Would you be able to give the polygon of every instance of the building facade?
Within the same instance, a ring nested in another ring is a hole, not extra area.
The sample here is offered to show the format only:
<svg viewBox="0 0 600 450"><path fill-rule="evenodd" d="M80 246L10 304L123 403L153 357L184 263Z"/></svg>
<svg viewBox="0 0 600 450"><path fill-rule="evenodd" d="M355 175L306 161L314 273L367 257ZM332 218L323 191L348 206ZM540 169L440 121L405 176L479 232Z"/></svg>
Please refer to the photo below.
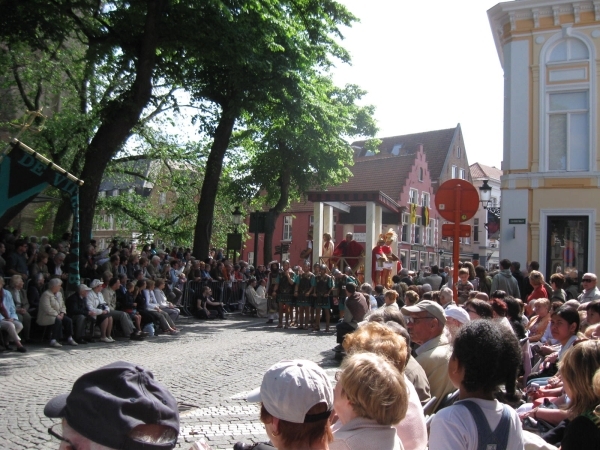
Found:
<svg viewBox="0 0 600 450"><path fill-rule="evenodd" d="M501 206L500 257L519 261L522 265L536 259L547 276L557 271L566 273L596 271L596 255L600 250L600 223L596 220L600 201L599 190L600 180L598 146L598 52L600 48L600 3L596 1L521 0L500 3L488 11L492 31L505 76L504 144L501 183L502 191Z"/></svg>

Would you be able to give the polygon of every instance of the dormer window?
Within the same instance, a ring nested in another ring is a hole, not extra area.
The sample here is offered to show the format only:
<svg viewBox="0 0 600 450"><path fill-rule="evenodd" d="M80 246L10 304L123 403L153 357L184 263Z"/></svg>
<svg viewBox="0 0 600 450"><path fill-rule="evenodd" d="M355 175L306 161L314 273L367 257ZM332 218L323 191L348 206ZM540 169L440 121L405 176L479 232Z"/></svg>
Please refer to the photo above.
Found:
<svg viewBox="0 0 600 450"><path fill-rule="evenodd" d="M402 150L402 144L396 144L392 149L391 154L395 156L398 156L400 153L401 148Z"/></svg>

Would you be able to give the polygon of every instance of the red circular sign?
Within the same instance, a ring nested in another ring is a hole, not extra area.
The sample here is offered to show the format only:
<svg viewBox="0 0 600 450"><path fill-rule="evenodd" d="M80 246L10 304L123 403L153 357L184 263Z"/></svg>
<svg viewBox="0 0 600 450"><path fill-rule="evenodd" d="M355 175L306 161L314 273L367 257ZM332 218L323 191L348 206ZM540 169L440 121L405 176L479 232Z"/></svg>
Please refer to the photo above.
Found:
<svg viewBox="0 0 600 450"><path fill-rule="evenodd" d="M479 208L479 195L476 188L468 181L460 179L452 179L443 183L439 188L435 196L435 205L441 217L450 222L456 223L456 206L459 202L460 223L466 221L472 218L476 213Z"/></svg>

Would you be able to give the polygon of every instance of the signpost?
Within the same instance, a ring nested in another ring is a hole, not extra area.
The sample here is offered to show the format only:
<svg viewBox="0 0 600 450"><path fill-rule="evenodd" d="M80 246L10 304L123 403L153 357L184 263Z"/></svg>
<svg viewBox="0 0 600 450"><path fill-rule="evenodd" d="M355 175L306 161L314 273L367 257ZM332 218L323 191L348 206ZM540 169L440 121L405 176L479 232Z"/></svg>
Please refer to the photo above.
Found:
<svg viewBox="0 0 600 450"><path fill-rule="evenodd" d="M458 275L457 264L459 260L459 254L460 250L459 241L460 237L469 237L471 233L471 229L470 225L464 225L460 223L471 219L476 213L479 207L479 195L476 189L472 184L465 180L459 179L452 179L443 183L439 188L435 197L435 205L441 217L446 220L452 223L442 225L442 237L451 237L453 240L453 283L454 299L458 304L458 296L457 289Z"/></svg>

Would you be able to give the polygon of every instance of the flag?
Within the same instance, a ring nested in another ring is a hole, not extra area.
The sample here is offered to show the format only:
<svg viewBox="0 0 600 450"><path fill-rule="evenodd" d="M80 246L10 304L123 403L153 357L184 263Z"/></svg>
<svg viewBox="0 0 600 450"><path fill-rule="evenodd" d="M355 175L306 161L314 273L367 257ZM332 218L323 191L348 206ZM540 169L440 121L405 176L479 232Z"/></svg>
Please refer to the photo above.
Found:
<svg viewBox="0 0 600 450"><path fill-rule="evenodd" d="M410 204L410 210L411 224L415 224L416 222L416 209L417 205L415 204Z"/></svg>
<svg viewBox="0 0 600 450"><path fill-rule="evenodd" d="M423 206L422 213L423 221L423 225L427 227L428 225L429 227L429 208L425 206Z"/></svg>
<svg viewBox="0 0 600 450"><path fill-rule="evenodd" d="M67 264L69 268L69 289L74 289L80 284L79 269L79 186L83 182L23 144L16 140L11 143L12 149L0 159L0 218L11 211L19 211L29 199L36 196L50 185L69 194L74 217L71 247L72 251L67 259Z"/></svg>

